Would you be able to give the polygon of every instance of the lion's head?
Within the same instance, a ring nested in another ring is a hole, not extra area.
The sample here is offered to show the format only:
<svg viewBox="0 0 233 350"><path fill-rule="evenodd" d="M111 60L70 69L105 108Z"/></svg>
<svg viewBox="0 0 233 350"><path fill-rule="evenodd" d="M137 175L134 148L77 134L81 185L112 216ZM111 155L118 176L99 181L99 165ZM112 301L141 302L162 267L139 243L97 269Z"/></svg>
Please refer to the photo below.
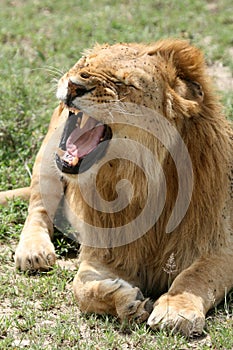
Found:
<svg viewBox="0 0 233 350"><path fill-rule="evenodd" d="M76 173L80 171L80 162L83 158L88 156L84 170L89 167L104 154L108 145L108 141L112 136L112 128L107 125L104 111L97 119L92 118L93 108L103 105L111 106L119 104L125 107L128 103L149 108L167 118L178 127L179 133L182 128L184 118L190 118L198 114L209 99L208 93L204 93L206 82L206 78L204 74L204 62L203 57L199 50L182 41L163 40L153 45L127 44L122 44L95 46L93 50L88 51L60 80L58 85L57 96L75 115L70 119L73 126L66 126L67 135L63 137L62 151L58 157L58 164L64 172ZM71 133L71 129L77 128Z"/></svg>

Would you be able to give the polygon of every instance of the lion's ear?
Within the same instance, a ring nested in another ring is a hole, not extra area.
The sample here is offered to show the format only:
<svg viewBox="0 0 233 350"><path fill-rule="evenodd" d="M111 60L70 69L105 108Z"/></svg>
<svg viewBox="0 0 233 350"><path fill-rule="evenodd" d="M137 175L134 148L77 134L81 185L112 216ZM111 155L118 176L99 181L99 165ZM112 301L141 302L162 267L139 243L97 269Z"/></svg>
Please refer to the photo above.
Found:
<svg viewBox="0 0 233 350"><path fill-rule="evenodd" d="M205 64L203 55L199 49L190 45L187 41L179 40L168 40L161 40L153 46L149 48L147 54L155 58L159 58L159 60L163 62L163 69L166 73L169 86L167 93L167 96L169 100L169 104L173 106L173 110L175 110L180 114L190 116L197 114L200 110L200 104L204 98L204 91L203 84L205 84Z"/></svg>
<svg viewBox="0 0 233 350"><path fill-rule="evenodd" d="M196 81L194 81L187 79L181 79L178 77L177 77L173 86L174 91L180 95L182 97L188 100L195 101L199 103L203 101L204 97L204 93L201 84Z"/></svg>
<svg viewBox="0 0 233 350"><path fill-rule="evenodd" d="M187 88L187 95L186 97L192 100L195 100L199 102L202 102L204 98L204 93L201 84L195 81L191 81L187 80L185 81Z"/></svg>

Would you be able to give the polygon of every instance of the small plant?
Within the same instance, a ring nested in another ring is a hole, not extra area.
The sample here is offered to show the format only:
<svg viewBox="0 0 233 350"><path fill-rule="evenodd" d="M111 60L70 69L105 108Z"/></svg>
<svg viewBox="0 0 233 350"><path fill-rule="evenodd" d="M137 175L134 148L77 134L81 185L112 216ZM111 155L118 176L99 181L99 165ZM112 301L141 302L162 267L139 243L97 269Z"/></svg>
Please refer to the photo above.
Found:
<svg viewBox="0 0 233 350"><path fill-rule="evenodd" d="M163 269L168 275L168 289L169 289L172 283L173 277L173 275L177 272L175 260L175 255L173 252L168 259L166 265L165 263L165 267Z"/></svg>
<svg viewBox="0 0 233 350"><path fill-rule="evenodd" d="M63 256L67 257L70 256L74 257L77 256L78 252L79 245L78 244L76 241L71 239L66 236L63 236L61 232L56 231L55 237L54 239L54 243L56 251L56 252L59 256Z"/></svg>

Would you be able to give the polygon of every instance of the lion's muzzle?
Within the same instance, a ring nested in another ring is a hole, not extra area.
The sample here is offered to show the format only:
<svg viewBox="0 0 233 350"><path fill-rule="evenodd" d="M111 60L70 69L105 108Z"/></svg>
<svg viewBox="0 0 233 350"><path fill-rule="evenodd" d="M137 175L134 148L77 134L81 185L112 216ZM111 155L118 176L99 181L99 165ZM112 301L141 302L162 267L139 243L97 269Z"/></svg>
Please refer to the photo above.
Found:
<svg viewBox="0 0 233 350"><path fill-rule="evenodd" d="M58 167L63 173L74 174L82 173L89 169L90 167L104 156L107 150L109 142L112 137L112 129L107 125L102 123L80 111L78 114L70 112L67 120L64 129L56 156L56 163Z"/></svg>

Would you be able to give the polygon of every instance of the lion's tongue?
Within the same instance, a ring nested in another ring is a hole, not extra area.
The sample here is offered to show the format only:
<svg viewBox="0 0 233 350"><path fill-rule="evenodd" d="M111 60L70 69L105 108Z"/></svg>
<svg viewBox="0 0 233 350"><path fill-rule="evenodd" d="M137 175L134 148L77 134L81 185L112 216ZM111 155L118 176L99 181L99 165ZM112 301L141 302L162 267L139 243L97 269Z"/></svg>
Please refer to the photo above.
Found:
<svg viewBox="0 0 233 350"><path fill-rule="evenodd" d="M66 149L69 155L78 158L80 158L86 155L96 148L99 143L102 136L104 132L104 125L100 124L98 126L98 121L91 117L89 117L85 124L81 129L79 125L77 126L70 135L66 143Z"/></svg>

